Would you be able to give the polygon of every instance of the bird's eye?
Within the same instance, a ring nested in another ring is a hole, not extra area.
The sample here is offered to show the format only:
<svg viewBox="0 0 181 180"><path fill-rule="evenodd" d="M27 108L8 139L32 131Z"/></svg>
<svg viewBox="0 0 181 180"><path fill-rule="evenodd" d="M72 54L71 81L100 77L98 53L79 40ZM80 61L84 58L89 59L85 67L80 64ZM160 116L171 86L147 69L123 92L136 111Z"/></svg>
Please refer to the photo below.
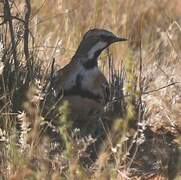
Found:
<svg viewBox="0 0 181 180"><path fill-rule="evenodd" d="M112 42L113 38L113 36L109 35L102 35L100 36L103 41L108 42Z"/></svg>

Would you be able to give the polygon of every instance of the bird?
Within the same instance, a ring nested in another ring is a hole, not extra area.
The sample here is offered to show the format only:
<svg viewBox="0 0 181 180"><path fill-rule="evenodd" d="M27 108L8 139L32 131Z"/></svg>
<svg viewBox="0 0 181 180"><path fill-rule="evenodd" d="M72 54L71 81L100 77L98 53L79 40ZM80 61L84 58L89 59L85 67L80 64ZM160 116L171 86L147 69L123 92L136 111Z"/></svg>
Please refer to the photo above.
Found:
<svg viewBox="0 0 181 180"><path fill-rule="evenodd" d="M98 60L100 55L102 51L112 44L118 42L127 40L126 38L120 37L105 29L94 28L87 31L84 35L76 51L69 64L68 64L61 69L53 73L52 77L50 81L50 86L51 96L54 102L61 98L61 102L64 101L68 101L72 121L76 124L81 124L85 127L86 122L89 128L92 123L96 123L92 119L96 118L103 113L105 106L109 99L109 85L107 79L101 71L98 66Z"/></svg>

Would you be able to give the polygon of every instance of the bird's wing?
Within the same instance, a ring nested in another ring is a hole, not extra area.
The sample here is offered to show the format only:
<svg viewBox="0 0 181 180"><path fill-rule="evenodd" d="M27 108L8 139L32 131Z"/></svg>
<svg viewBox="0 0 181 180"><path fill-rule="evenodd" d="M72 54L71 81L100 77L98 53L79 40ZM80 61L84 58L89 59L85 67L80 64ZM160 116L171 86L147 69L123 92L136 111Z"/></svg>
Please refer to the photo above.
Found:
<svg viewBox="0 0 181 180"><path fill-rule="evenodd" d="M67 87L71 86L70 82L68 81L71 79L70 76L71 78L75 69L72 67L74 67L74 63L71 62L65 66L61 69L53 73L53 75L50 81L51 87L51 89L53 93L54 97L58 98L62 95L63 91L64 88Z"/></svg>

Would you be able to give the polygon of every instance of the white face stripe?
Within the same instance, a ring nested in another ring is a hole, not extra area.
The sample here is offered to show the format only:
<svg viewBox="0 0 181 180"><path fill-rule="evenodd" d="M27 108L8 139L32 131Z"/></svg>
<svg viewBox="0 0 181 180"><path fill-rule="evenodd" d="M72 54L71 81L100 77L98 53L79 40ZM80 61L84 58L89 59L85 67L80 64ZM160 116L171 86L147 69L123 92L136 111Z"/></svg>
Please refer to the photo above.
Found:
<svg viewBox="0 0 181 180"><path fill-rule="evenodd" d="M91 59L95 56L94 55L97 51L102 49L107 46L107 43L105 42L99 42L95 44L88 52L88 59Z"/></svg>

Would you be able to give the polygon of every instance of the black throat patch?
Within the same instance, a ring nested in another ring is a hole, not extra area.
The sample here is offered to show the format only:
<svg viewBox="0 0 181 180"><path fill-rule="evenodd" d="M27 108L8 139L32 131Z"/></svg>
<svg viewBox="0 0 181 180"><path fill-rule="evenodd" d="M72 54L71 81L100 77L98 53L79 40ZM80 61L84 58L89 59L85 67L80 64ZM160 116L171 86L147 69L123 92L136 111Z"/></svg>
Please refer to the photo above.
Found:
<svg viewBox="0 0 181 180"><path fill-rule="evenodd" d="M96 67L98 63L97 62L99 56L102 51L103 50L99 50L95 52L93 58L89 59L87 59L87 60L84 64L83 62L83 66L86 68L84 69L88 69L87 70L95 67L95 65Z"/></svg>
<svg viewBox="0 0 181 180"><path fill-rule="evenodd" d="M83 64L84 68L88 70L97 66L97 59L90 59L85 63Z"/></svg>
<svg viewBox="0 0 181 180"><path fill-rule="evenodd" d="M76 80L76 85L75 85L69 89L64 89L63 93L65 97L68 96L79 96L83 98L87 98L90 99L95 100L95 101L100 103L101 97L100 95L92 93L91 91L84 89L82 89L81 84L82 79L83 79L82 75L78 74Z"/></svg>

